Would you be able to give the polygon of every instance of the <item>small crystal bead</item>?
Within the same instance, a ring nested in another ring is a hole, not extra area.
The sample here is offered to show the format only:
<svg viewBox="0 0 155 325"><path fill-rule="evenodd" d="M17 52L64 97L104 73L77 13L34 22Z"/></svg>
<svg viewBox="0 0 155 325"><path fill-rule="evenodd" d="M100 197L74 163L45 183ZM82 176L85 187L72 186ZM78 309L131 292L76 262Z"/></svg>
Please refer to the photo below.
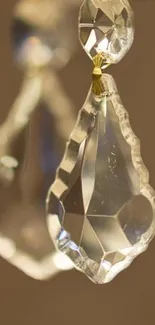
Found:
<svg viewBox="0 0 155 325"><path fill-rule="evenodd" d="M123 58L130 48L133 42L134 36L133 17L133 13L131 8L127 0L85 0L81 7L79 21L79 35L81 43L88 55L92 58L98 53L102 53L105 59L104 65L119 62Z"/></svg>

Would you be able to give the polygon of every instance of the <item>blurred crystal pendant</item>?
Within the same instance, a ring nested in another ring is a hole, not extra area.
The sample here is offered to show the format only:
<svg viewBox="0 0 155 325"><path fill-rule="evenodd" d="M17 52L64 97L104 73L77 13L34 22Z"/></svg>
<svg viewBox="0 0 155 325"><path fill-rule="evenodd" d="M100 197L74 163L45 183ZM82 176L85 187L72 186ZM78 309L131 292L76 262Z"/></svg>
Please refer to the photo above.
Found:
<svg viewBox="0 0 155 325"><path fill-rule="evenodd" d="M98 99L91 91L79 115L78 121L69 141L64 158L57 172L57 176L49 192L48 203L48 222L50 232L58 249L68 255L79 270L83 272L96 283L106 283L113 279L115 275L127 267L135 257L145 250L154 234L155 228L154 204L155 194L149 184L148 172L144 166L140 154L140 148L138 140L131 130L127 113L121 103L113 78L106 74L101 78L105 89L105 94Z"/></svg>
<svg viewBox="0 0 155 325"><path fill-rule="evenodd" d="M60 159L59 145L56 145L52 128L52 120L50 115L41 104L39 112L36 112L26 128L15 141L9 142L9 149L7 152L8 156L1 157L0 162L0 195L1 199L0 214L0 256L4 258L30 276L36 279L44 279L52 276L58 272L58 265L60 270L69 268L68 264L60 256L56 254L55 248L49 235L45 219L45 198L50 183L55 175L55 171ZM0 154L2 154L2 146L0 146ZM0 127L0 135L2 133ZM60 264L59 260L63 261ZM0 143L2 143L2 137Z"/></svg>
<svg viewBox="0 0 155 325"><path fill-rule="evenodd" d="M25 1L19 1L15 7L14 11L12 29L12 36L15 59L19 64L25 68L31 68L35 69L39 67L44 67L46 66L54 68L60 68L67 64L70 57L75 48L75 42L71 42L74 35L74 29L69 29L67 24L63 21L64 17L62 17L57 14L56 17L53 17L54 11L52 14L52 5L47 0L44 4L44 1L40 1L42 11L38 11L38 9L35 2L31 1L23 2ZM48 17L47 19L43 19L43 15ZM69 17L68 22L69 24Z"/></svg>
<svg viewBox="0 0 155 325"><path fill-rule="evenodd" d="M70 260L61 253L57 253L49 234L46 222L45 200L48 189L55 176L55 172L63 152L65 141L69 134L72 123L74 124L74 109L71 101L66 94L56 73L56 69L64 67L73 52L75 44L71 41L75 28L69 29L68 18L70 6L66 6L65 11L59 15L59 10L62 4L61 0L55 4L48 0L35 1L23 0L17 3L14 10L12 29L13 48L17 65L23 68L24 78L23 83L4 121L0 120L0 196L1 200L0 211L0 256L8 261L30 276L37 279L45 279L54 275L61 270L70 269L73 265Z"/></svg>
<svg viewBox="0 0 155 325"><path fill-rule="evenodd" d="M8 156L3 156L0 160L0 195L1 199L0 214L0 256L2 257L28 275L36 279L42 280L51 277L60 271L70 269L72 265L71 261L61 254L56 252L52 239L50 238L45 218L45 199L49 186L54 178L56 169L62 155L60 143L57 136L57 142L53 128L53 124L51 116L47 110L45 105L41 104L39 108L41 110L35 112L24 132L22 132L18 138L9 142ZM0 156L2 153L2 146L0 146ZM0 127L0 135L2 133Z"/></svg>

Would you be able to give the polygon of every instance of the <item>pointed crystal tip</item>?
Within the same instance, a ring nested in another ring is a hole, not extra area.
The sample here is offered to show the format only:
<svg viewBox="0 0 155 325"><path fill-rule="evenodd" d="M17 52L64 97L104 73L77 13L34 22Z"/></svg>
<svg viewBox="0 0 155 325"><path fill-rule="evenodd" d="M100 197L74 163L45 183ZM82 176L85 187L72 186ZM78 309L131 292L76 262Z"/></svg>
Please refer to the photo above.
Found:
<svg viewBox="0 0 155 325"><path fill-rule="evenodd" d="M106 64L117 63L123 58L130 48L133 42L134 36L133 17L133 13L131 8L127 0L85 0L81 7L79 18L79 35L81 43L88 55L92 58L98 53L102 53L105 58L104 67Z"/></svg>

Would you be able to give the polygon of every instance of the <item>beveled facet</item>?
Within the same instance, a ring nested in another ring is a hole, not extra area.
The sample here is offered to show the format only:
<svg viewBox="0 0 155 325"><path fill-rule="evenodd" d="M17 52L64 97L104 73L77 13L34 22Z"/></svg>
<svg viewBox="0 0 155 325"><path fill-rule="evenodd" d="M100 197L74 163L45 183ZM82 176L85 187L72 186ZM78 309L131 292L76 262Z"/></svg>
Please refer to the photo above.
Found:
<svg viewBox="0 0 155 325"><path fill-rule="evenodd" d="M98 53L102 53L105 59L105 63L110 64L119 62L123 58L130 48L133 42L134 36L133 17L133 13L131 8L127 0L85 0L81 7L80 11L79 20L79 35L81 43L88 55L92 58Z"/></svg>
<svg viewBox="0 0 155 325"><path fill-rule="evenodd" d="M128 115L122 104L113 79L110 75L103 75L102 79L106 93L98 99L90 92L81 112L68 144L65 155L57 172L56 178L49 192L48 201L48 222L49 230L57 248L68 255L75 264L76 268L83 272L96 283L104 283L110 281L118 273L127 267L137 255L144 251L155 233L155 219L154 208L155 194L149 183L148 172L143 164L140 152L139 141L132 131L129 122Z"/></svg>

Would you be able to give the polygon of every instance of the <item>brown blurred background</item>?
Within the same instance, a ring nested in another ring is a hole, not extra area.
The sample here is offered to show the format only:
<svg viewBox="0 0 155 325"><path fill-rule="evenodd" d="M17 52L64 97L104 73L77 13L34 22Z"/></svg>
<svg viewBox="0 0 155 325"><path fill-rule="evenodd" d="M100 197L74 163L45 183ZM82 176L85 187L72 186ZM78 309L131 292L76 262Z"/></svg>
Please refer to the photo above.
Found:
<svg viewBox="0 0 155 325"><path fill-rule="evenodd" d="M32 279L1 258L0 263L0 307L0 323L5 325L14 324L18 325L65 324L94 324L123 325L134 324L138 325L149 324L154 324L155 274L155 260L154 256L155 242L154 240L146 253L141 256L125 271L118 276L112 283L105 285L94 285L83 275L75 271L65 272L48 281L40 282ZM154 102L155 86L154 78L155 74L155 39L154 35L155 25L155 0L133 0L132 3L136 18L136 35L134 44L129 53L121 63L109 69L116 81L124 104L129 113L133 129L141 140L143 159L150 172L150 184L155 188L155 158L154 147L155 129L154 125L155 117L155 106ZM13 0L1 1L0 9L0 37L1 41L0 62L0 122L4 121L11 106L18 93L23 78L23 74L14 62L10 36L13 5L17 2ZM58 73L68 95L72 100L77 112L83 103L89 87L90 79L91 63L79 46L68 64ZM21 139L18 143L18 155L23 149ZM74 22L76 28L76 12Z"/></svg>

